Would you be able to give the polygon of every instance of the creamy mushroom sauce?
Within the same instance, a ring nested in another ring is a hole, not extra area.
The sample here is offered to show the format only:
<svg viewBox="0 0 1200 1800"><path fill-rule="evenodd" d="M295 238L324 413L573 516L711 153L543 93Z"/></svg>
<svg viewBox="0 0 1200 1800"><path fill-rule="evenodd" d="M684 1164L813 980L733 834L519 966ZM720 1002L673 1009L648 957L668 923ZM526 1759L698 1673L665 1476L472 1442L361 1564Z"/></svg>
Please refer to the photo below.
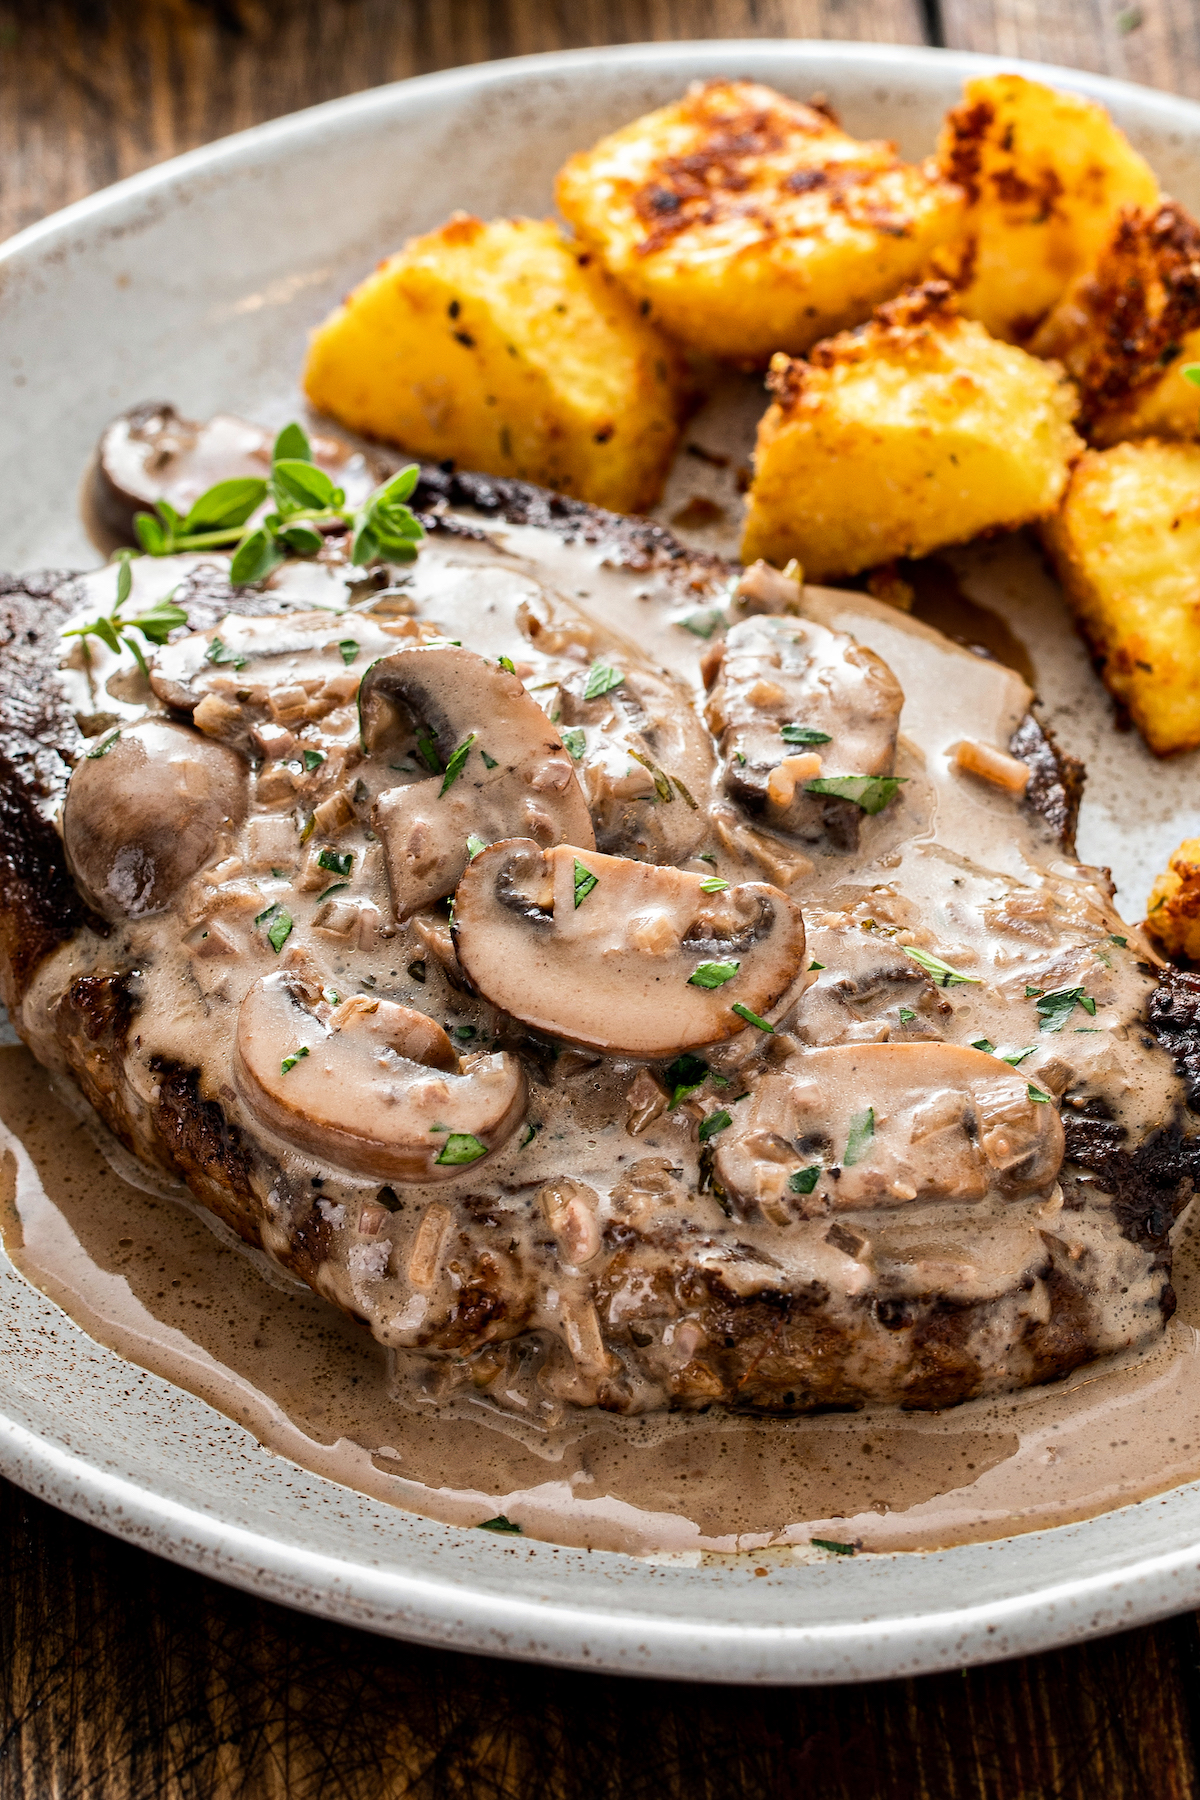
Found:
<svg viewBox="0 0 1200 1800"><path fill-rule="evenodd" d="M668 1397L700 1407L713 1397L687 1381L699 1340L684 1318L625 1386L632 1420L587 1415L608 1381L588 1267L602 1226L623 1209L678 1203L716 1244L730 1238L728 1213L701 1183L697 1121L723 1105L756 1109L791 1055L820 1045L844 1059L896 1040L942 1060L958 1045L976 1080L1010 1081L1010 1067L968 1046L1033 1047L1014 1086L1100 1094L1139 1141L1180 1098L1139 1029L1150 951L1112 912L1103 877L1066 860L1013 795L962 771L953 752L963 738L1004 747L1030 704L1024 681L859 594L805 589L804 617L854 637L883 660L905 694L895 769L906 781L887 809L862 819L857 853L766 833L732 804L703 729L697 608L538 530L503 527L476 541L434 538L398 589L313 622L310 609L351 599L336 567L283 571L302 617L260 628L286 661L285 703L255 737L257 793L170 911L122 921L106 941L84 932L45 964L25 1004L24 1029L53 1063L52 1001L77 976L121 960L154 964L139 996L138 1035L148 1054L189 1064L234 1040L234 1017L248 991L288 967L335 994L428 1015L470 1061L502 1062L505 1021L459 985L444 905L396 921L371 801L428 773L360 759L354 694L366 666L402 646L453 637L488 659L507 657L550 721L585 733L578 771L604 851L785 889L804 909L811 969L777 1012L773 1038L747 1027L706 1055L716 1080L672 1109L640 1060L569 1049L546 1057L517 1127L481 1168L387 1194L252 1121L292 1184L312 1186L329 1247L316 1286L371 1321L389 1357L280 1275L270 1291L180 1218L93 1167L85 1193L56 1156L42 1076L26 1072L7 1121L28 1149L7 1239L19 1264L101 1338L205 1394L299 1461L438 1517L469 1523L502 1509L533 1535L650 1551L718 1551L807 1538L824 1521L849 1518L869 1548L1002 1534L1113 1504L1194 1474L1194 1333L1177 1318L1151 1355L1131 1354L1160 1336L1157 1288L1104 1209L1064 1208L1054 1171L1007 1192L971 1164L962 1189L915 1207L903 1191L863 1198L831 1224L829 1157L810 1199L772 1218L769 1188L727 1169L724 1198L742 1244L853 1294L873 1262L1018 1311L1049 1307L1036 1282L1013 1286L1047 1227L1101 1258L1112 1277L1091 1321L1097 1350L1118 1353L1052 1390L976 1400L936 1419L871 1410L840 1419L674 1418L659 1411ZM457 1203L484 1190L516 1251L533 1247L548 1270L527 1320L555 1349L543 1362L499 1344L468 1359L411 1354L446 1279L439 1260ZM68 654L63 675L77 712L130 726L158 708L132 666L97 646L90 671ZM227 1323L198 1358L184 1355L160 1284L152 1297L114 1223L141 1243L152 1206L154 1257L171 1281L221 1300ZM257 624L230 619L215 658L165 652L167 674L200 681L209 724L257 675ZM1084 985L1097 1010L1045 1035L1026 990ZM905 945L939 957L981 984L935 988L903 954ZM740 1120L715 1140L716 1162L755 1161ZM136 599L155 598L188 566L141 565ZM598 658L626 672L624 684L585 701L586 672ZM288 1251L286 1205L273 1189L264 1232L266 1248ZM315 859L325 844L353 857L348 875L320 883ZM298 1317L316 1350L302 1379L286 1320ZM389 1262L407 1273L403 1306L378 1304ZM91 578L81 620L109 603L110 571ZM1138 1417L1138 1456L1113 1457L1114 1433ZM282 954L268 939L271 907L294 917ZM246 1102L229 1083L220 1096L235 1120ZM1001 1365L992 1386L1007 1389L1028 1376ZM690 800L657 787L681 769ZM268 1330L270 1355L251 1349L256 1329ZM295 821L323 820L303 844ZM698 593L701 613L729 597ZM864 1478L854 1456L880 1456Z"/></svg>

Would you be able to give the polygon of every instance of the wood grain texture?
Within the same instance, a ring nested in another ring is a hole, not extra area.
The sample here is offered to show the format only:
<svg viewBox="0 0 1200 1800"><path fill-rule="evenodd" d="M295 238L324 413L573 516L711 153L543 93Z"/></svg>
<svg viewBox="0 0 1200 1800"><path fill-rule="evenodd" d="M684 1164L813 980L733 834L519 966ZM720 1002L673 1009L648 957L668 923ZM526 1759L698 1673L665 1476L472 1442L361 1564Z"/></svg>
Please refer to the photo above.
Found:
<svg viewBox="0 0 1200 1800"><path fill-rule="evenodd" d="M921 0L98 0L0 0L0 239L88 192L218 136L338 95L448 66L570 47L695 37L826 37L922 43Z"/></svg>
<svg viewBox="0 0 1200 1800"><path fill-rule="evenodd" d="M1200 1643L1191 1617L1081 1649L981 1670L862 1687L760 1690L651 1683L549 1670L392 1644L286 1611L157 1561L0 1485L0 1792L6 1800L403 1800L851 1800L1190 1800L1196 1790L1187 1697L1196 1691Z"/></svg>
<svg viewBox="0 0 1200 1800"><path fill-rule="evenodd" d="M1195 0L940 0L945 43L952 47L1065 64L1200 98L1200 11Z"/></svg>
<svg viewBox="0 0 1200 1800"><path fill-rule="evenodd" d="M264 1604L115 1542L0 1483L0 1800L592 1800L1165 1800L1196 1800L1200 1727L1200 1638L1191 1615L1148 1630L1008 1665L911 1681L829 1690L716 1690L546 1671L389 1643ZM304 0L0 0L0 236L106 183L231 130L346 92L444 66L559 47L706 36L818 36L912 42L939 35L954 46L1062 61L1200 95L1200 8L1190 0L918 0Z"/></svg>

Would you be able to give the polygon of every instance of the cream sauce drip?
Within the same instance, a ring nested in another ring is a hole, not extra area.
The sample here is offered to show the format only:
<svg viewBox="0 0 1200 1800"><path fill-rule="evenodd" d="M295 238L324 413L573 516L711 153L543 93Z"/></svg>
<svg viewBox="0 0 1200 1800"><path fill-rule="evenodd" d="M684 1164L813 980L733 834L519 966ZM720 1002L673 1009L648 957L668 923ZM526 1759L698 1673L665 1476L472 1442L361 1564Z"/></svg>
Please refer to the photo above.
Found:
<svg viewBox="0 0 1200 1800"><path fill-rule="evenodd" d="M830 1535L884 1550L986 1538L1087 1514L1172 1485L1200 1469L1200 1389L1185 1241L1178 1317L1151 1353L1093 1365L1057 1387L973 1402L940 1416L874 1412L793 1420L682 1416L602 1417L573 1410L570 1389L549 1400L514 1391L506 1413L491 1393L445 1382L405 1351L404 1317L375 1323L390 1352L307 1290L220 1240L197 1218L113 1175L23 1052L6 1052L5 1123L29 1154L7 1214L6 1242L19 1267L100 1340L212 1400L282 1455L419 1512L469 1525L502 1511L534 1536L651 1554L715 1554ZM624 852L681 864L701 842L714 843L715 863L686 861L693 871L777 882L802 903L819 975L795 1020L791 1048L887 1042L904 1024L853 990L883 942L927 948L982 982L941 991L930 1030L949 1043L1032 1049L1020 1072L1050 1089L1100 1092L1137 1139L1164 1119L1177 1090L1131 1024L1143 1002L1145 945L1112 912L1099 874L1060 858L1042 827L1004 794L956 770L949 752L964 735L1004 747L1031 699L1020 675L967 654L928 628L856 593L806 589L805 616L851 634L885 660L905 692L896 772L908 778L894 806L863 822L859 852L849 858L763 836L707 792L715 836L698 840L684 804L646 810L645 842ZM579 718L586 745L579 775L597 819L617 777L646 785L628 713L582 711L579 676L598 653L621 660L640 707L669 721L675 681L700 705L704 618L729 598L711 586L691 597L609 565L604 546L570 547L535 529L496 527L483 542L433 539L400 592L371 616L340 612L319 655L298 654L295 684L325 682L331 703L322 715L279 725L323 757L317 772L283 755L246 833L185 901L186 955L175 913L128 928L126 949L158 958L138 1026L160 1055L182 1059L277 961L248 923L298 890L313 897L312 940L336 981L431 1013L459 1039L490 1042L494 1016L442 978L449 935L431 915L398 934L391 919L382 846L353 826L337 843L354 851L350 881L326 900L327 875L283 845L285 814L306 797L373 773L354 761L358 721L335 685L344 667L337 634L355 638L355 668L404 639L409 620L435 622L484 656L508 656L550 717ZM602 1200L637 1160L655 1158L696 1188L696 1120L720 1095L642 1120L631 1139L638 1065L568 1053L528 1113L535 1136L516 1135L488 1166L489 1179L528 1214L534 1191L573 1170ZM131 665L98 648L92 667L67 666L63 677L80 712L132 722L147 704ZM479 1186L478 1177L411 1188L389 1223L412 1271L434 1209ZM1097 1010L1066 1035L1040 1037L1026 987L1085 984ZM39 1032L54 994L113 950L76 941L48 963L26 1007L26 1027ZM295 572L295 606L343 608L351 595L334 568ZM367 1204L367 1185L338 1177L322 1188L328 1219ZM1111 1301L1107 1343L1131 1341L1144 1294ZM328 1263L330 1287L344 1303L371 1311L369 1284ZM235 962L204 947L213 925L248 947ZM728 1081L748 1052L738 1040L709 1059ZM835 1252L801 1225L792 1228L801 1258ZM92 579L83 618L108 599L109 572ZM282 1139L274 1153L307 1182L309 1163ZM739 1234L778 1251L778 1231L749 1223ZM984 1243L987 1221L963 1208L962 1233ZM694 1213L723 1228L714 1200L695 1196ZM570 1284L541 1297L547 1326ZM681 727L678 755L697 755ZM690 786L716 776L687 768Z"/></svg>
<svg viewBox="0 0 1200 1800"><path fill-rule="evenodd" d="M1062 1384L922 1416L880 1411L783 1421L659 1415L632 1421L581 1416L568 1428L537 1437L480 1401L439 1408L389 1371L388 1355L363 1329L232 1239L180 1189L136 1187L116 1172L124 1154L21 1048L0 1050L0 1215L5 1249L18 1268L97 1341L199 1396L246 1427L269 1449L313 1471L422 1515L469 1527L503 1513L533 1538L652 1556L811 1555L810 1537L861 1542L865 1550L928 1549L1044 1528L1133 1502L1200 1475L1200 1242L1188 1220L1180 1228L1174 1268L1180 1310L1153 1352L1096 1363Z"/></svg>

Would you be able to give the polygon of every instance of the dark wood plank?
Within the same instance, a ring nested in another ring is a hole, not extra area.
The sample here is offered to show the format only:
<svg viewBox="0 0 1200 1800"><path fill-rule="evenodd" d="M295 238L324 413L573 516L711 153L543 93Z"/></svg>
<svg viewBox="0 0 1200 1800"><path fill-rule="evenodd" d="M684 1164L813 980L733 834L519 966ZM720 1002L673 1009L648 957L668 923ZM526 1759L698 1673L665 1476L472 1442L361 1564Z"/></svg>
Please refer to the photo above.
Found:
<svg viewBox="0 0 1200 1800"><path fill-rule="evenodd" d="M580 0L557 4L534 0L270 0L0 0L0 239L75 198L212 138L325 99L445 66L568 47L704 36L874 38L892 42L922 42L921 0Z"/></svg>
<svg viewBox="0 0 1200 1800"><path fill-rule="evenodd" d="M12 1800L309 1800L597 1800L1192 1800L1197 1788L1184 1693L1194 1690L1198 1642L1192 1618L1076 1650L982 1670L854 1688L753 1690L639 1682L503 1663L389 1643L260 1602L108 1539L0 1483L0 1795Z"/></svg>
<svg viewBox="0 0 1200 1800"><path fill-rule="evenodd" d="M1099 72L1200 99L1200 11L1193 0L1037 0L1036 6L1029 0L940 0L944 39L948 46L1058 63Z"/></svg>

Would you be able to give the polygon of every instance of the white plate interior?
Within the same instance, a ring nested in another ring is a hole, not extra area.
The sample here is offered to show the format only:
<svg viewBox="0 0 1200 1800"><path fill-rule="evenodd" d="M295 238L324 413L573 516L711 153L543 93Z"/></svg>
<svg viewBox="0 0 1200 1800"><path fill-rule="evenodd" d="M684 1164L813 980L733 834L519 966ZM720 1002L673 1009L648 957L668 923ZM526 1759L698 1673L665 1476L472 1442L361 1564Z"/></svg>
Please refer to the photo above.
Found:
<svg viewBox="0 0 1200 1800"><path fill-rule="evenodd" d="M99 1347L0 1258L7 1324L0 1350L0 1468L29 1488L147 1547L296 1605L402 1636L502 1653L652 1674L744 1681L836 1681L894 1675L1023 1652L1162 1615L1200 1600L1200 1483L1075 1526L936 1553L862 1558L771 1573L677 1566L501 1539L429 1523L297 1469L200 1401ZM554 172L566 154L703 77L730 73L763 79L801 98L823 90L853 133L896 138L907 155L925 154L965 75L1014 62L877 46L752 41L648 46L530 58L450 72L332 103L201 150L86 201L20 235L0 252L0 470L0 561L5 567L86 566L97 560L77 520L76 486L99 430L116 410L158 396L200 417L221 407L277 424L298 411L297 375L309 326L384 253L464 204L482 215L549 212ZM1192 759L1160 765L1128 734L1119 737L1081 649L1062 626L1055 591L1025 551L1002 549L963 563L966 588L982 601L1003 591L1067 746L1086 756L1092 773L1080 850L1115 867L1127 911L1138 910L1154 867L1198 820ZM1104 99L1176 197L1200 211L1200 106L1075 72L1031 70Z"/></svg>

